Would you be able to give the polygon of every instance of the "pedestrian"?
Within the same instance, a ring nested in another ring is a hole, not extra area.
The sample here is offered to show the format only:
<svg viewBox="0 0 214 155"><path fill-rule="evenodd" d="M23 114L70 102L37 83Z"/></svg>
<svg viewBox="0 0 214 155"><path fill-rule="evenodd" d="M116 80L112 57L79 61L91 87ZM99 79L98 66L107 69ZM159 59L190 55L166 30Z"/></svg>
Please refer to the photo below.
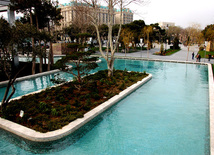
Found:
<svg viewBox="0 0 214 155"><path fill-rule="evenodd" d="M199 53L198 55L199 63L201 58L200 54Z"/></svg>
<svg viewBox="0 0 214 155"><path fill-rule="evenodd" d="M196 62L198 62L199 56L199 54L197 54L196 57Z"/></svg>
<svg viewBox="0 0 214 155"><path fill-rule="evenodd" d="M211 58L211 54L208 54L208 60L209 62Z"/></svg>
<svg viewBox="0 0 214 155"><path fill-rule="evenodd" d="M192 56L192 60L194 60L194 55L195 55L193 51Z"/></svg>

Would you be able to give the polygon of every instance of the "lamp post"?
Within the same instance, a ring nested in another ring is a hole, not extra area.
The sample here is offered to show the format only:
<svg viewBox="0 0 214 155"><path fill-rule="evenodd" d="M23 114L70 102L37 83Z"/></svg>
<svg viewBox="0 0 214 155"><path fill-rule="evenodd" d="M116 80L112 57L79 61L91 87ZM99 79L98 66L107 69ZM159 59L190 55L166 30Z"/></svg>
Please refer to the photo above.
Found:
<svg viewBox="0 0 214 155"><path fill-rule="evenodd" d="M143 38L140 38L141 51L141 59L142 57L142 50L143 42Z"/></svg>

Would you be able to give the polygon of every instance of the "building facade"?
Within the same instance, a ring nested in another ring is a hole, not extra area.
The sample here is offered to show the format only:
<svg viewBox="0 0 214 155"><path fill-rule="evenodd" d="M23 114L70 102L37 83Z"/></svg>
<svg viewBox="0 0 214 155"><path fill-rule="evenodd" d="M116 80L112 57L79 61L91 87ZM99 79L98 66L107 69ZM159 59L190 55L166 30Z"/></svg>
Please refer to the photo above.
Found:
<svg viewBox="0 0 214 155"><path fill-rule="evenodd" d="M163 29L165 29L169 27L170 26L175 26L175 23L171 22L159 22L159 26Z"/></svg>
<svg viewBox="0 0 214 155"><path fill-rule="evenodd" d="M127 24L133 22L133 12L128 8L124 8L122 11L122 24ZM115 20L116 24L119 24L120 22L120 10L116 10L115 15Z"/></svg>
<svg viewBox="0 0 214 155"><path fill-rule="evenodd" d="M60 30L65 27L67 27L72 24L75 24L79 26L83 26L82 25L81 23L88 24L90 24L90 22L88 18L85 14L80 11L82 10L77 11L76 7L75 2L69 2L71 3L60 4L59 7L61 9L61 13L64 18L63 18L61 22L61 26L57 27L58 30ZM108 24L108 19L109 21L108 14L108 7L104 6L99 6L97 13L97 18L98 22L100 25L104 24ZM133 12L129 9L123 9L122 16L122 24L124 24L131 23L133 20ZM115 9L115 11L113 19L113 24L119 24L120 22L120 10ZM83 5L83 7L80 7L86 11L90 11L90 7L86 6Z"/></svg>

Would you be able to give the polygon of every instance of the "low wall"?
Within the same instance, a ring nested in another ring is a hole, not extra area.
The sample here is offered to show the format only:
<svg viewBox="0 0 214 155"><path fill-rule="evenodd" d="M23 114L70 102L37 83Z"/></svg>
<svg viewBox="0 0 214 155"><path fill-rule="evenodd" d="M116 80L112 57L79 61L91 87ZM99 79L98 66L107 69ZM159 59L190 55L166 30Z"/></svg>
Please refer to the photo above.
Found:
<svg viewBox="0 0 214 155"><path fill-rule="evenodd" d="M16 79L15 82L21 81L29 79L38 77L46 75L55 73L61 71L58 69L54 70L41 73L39 73L32 75L21 77ZM7 85L8 84L8 80L6 81L4 81L0 82L0 87L3 87Z"/></svg>

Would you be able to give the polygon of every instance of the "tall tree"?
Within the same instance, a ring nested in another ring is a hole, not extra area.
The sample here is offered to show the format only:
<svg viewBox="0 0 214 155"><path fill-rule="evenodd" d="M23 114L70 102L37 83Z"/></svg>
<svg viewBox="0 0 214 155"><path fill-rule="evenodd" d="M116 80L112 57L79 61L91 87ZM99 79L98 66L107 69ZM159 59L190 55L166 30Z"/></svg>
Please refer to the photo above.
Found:
<svg viewBox="0 0 214 155"><path fill-rule="evenodd" d="M108 77L113 76L114 59L114 55L116 51L120 34L121 30L122 20L122 14L124 7L125 7L132 2L140 2L137 0L98 0L79 0L77 4L83 6L87 6L88 8L87 12L83 12L89 19L90 17L90 21L95 28L97 33L97 37L99 45L99 50L104 59L106 60L108 69ZM103 50L102 49L102 45L100 32L99 27L99 18L98 20L99 14L99 10L101 7L100 3L105 5L108 6L107 11L108 24L107 50L105 54ZM113 36L113 31L112 33L113 28L113 24L115 9L116 6L118 6L120 11L120 24L117 36L114 40ZM109 52L110 50L110 54Z"/></svg>
<svg viewBox="0 0 214 155"><path fill-rule="evenodd" d="M20 68L20 70L18 67L14 66L13 60L13 56L11 56L14 52L14 46L19 47L16 49L18 49L22 48L24 43L26 43L26 40L30 38L32 33L32 29L30 28L28 24L22 24L18 22L16 22L14 26L11 28L8 22L1 18L0 21L0 38L1 54L0 61L0 72L4 72L6 75L8 79L8 83L4 95L3 99L1 103L1 108L5 108L15 91L14 83L18 75L24 68ZM11 94L9 91L12 86L12 89Z"/></svg>
<svg viewBox="0 0 214 155"><path fill-rule="evenodd" d="M36 11L37 6L41 4L41 0L11 0L10 3L11 1L10 8L11 6L12 10L16 10L18 14L20 12L24 14L25 15L29 15L30 19L30 23L32 27L33 25L33 11L36 12L35 9ZM32 55L32 74L35 74L36 61L35 60L36 56L35 49L34 50L35 45L34 43L35 39L36 38L32 37L32 50L33 48Z"/></svg>
<svg viewBox="0 0 214 155"><path fill-rule="evenodd" d="M145 26L145 22L142 20L136 20L128 24L126 24L122 26L122 30L124 27L124 29L128 28L129 30L130 31L131 31L133 39L132 42L134 45L135 48L136 46L136 44L139 43L141 35L141 33L139 33Z"/></svg>
<svg viewBox="0 0 214 155"><path fill-rule="evenodd" d="M202 33L204 37L207 41L214 41L214 24L210 24L212 25L207 25L203 31L202 32Z"/></svg>
<svg viewBox="0 0 214 155"><path fill-rule="evenodd" d="M121 37L122 39L121 40L123 41L125 48L125 57L126 55L126 51L129 51L129 46L131 42L132 44L133 38L133 32L128 28L123 28L121 33Z"/></svg>
<svg viewBox="0 0 214 155"><path fill-rule="evenodd" d="M32 28L34 24L37 29L37 31L39 31L45 27L48 27L49 33L49 35L51 30L50 27L50 22L53 26L53 24L59 24L59 20L63 19L62 18L61 11L58 7L58 3L57 1L43 0L11 0L11 6L9 6L18 12L24 13L25 19L21 21L29 22L27 21L29 21L31 25ZM35 60L37 53L41 53L41 39L37 35L37 39L39 43L39 47L35 47L35 36L33 36L31 40L32 40L32 74L35 74ZM53 60L52 43L50 39L50 44L49 61L48 70L50 70L50 65L53 64ZM41 66L42 64L42 60L41 56L44 54L40 54L40 60ZM40 67L40 72L42 72L42 68Z"/></svg>
<svg viewBox="0 0 214 155"><path fill-rule="evenodd" d="M200 39L201 28L200 24L193 23L192 25L187 28L186 28L184 32L185 32L185 37L186 35L185 40L185 42L188 47L188 51L186 60L188 60L189 50L190 50L190 46L194 44L198 44Z"/></svg>

